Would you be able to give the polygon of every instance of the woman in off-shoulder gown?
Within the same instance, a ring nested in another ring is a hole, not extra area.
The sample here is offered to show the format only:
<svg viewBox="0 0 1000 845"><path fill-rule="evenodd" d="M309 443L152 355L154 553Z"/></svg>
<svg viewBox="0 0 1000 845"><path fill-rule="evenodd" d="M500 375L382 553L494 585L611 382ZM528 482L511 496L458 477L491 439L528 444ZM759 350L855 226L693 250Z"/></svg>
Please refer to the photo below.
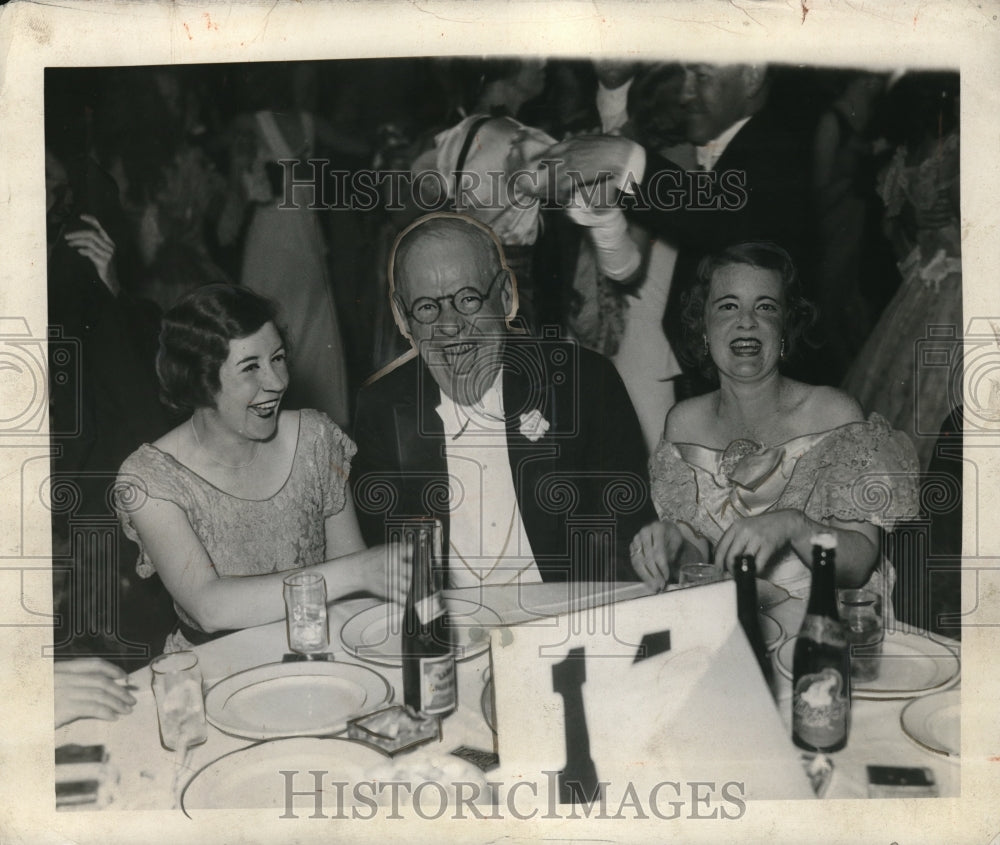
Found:
<svg viewBox="0 0 1000 845"><path fill-rule="evenodd" d="M961 402L961 340L963 325L961 247L961 223L959 201L960 145L957 116L956 78L943 85L936 74L915 74L913 79L900 81L920 91L924 107L915 109L916 135L900 146L879 178L879 192L886 206L886 227L897 255L902 282L844 379L843 388L857 399L866 410L878 412L913 439L924 472L932 459L937 433L953 406Z"/></svg>
<svg viewBox="0 0 1000 845"><path fill-rule="evenodd" d="M715 546L735 521L784 509L799 511L812 521L866 522L891 531L896 521L911 514L915 502L906 483L900 485L900 475L915 471L911 445L902 433L893 430L883 418L874 413L867 421L850 422L828 430L797 436L769 447L749 439L736 439L724 449L662 439L650 462L652 496L660 516L683 526ZM758 575L801 597L809 593L810 571L795 552L789 549L765 564ZM869 586L881 592L890 587L877 566L869 580Z"/></svg>
<svg viewBox="0 0 1000 845"><path fill-rule="evenodd" d="M663 437L650 462L652 494L660 519L638 532L630 549L636 573L653 588L662 589L685 561L711 560L721 569L730 569L739 555L754 555L759 575L802 597L808 594L813 536L832 533L837 544L837 580L840 587L867 586L878 591L890 616L892 571L881 555L881 531L916 513L918 473L912 443L876 414L866 421L857 402L835 388L810 386L784 377L780 370L812 316L811 306L799 295L796 271L787 253L772 243L738 244L703 260L684 316L694 355L699 358L704 372L717 378L719 390L679 403L668 413Z"/></svg>

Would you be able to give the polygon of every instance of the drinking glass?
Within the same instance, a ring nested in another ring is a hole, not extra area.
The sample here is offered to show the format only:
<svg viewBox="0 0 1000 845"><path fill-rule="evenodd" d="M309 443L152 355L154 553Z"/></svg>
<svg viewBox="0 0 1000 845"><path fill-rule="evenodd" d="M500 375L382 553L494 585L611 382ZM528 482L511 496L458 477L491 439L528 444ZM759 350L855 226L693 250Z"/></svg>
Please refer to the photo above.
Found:
<svg viewBox="0 0 1000 845"><path fill-rule="evenodd" d="M721 569L712 564L704 563L686 563L681 566L679 577L679 585L683 587L712 582L721 579L722 575Z"/></svg>
<svg viewBox="0 0 1000 845"><path fill-rule="evenodd" d="M882 650L883 632L881 613L881 604L876 593L863 589L845 589L838 592L838 602L840 614L851 649L851 676L853 681L872 681L878 677Z"/></svg>
<svg viewBox="0 0 1000 845"><path fill-rule="evenodd" d="M294 653L309 654L325 651L329 644L327 609L327 598L325 580L321 574L310 572L298 572L283 578L283 593L286 606L286 612L289 647Z"/></svg>
<svg viewBox="0 0 1000 845"><path fill-rule="evenodd" d="M205 742L207 738L207 731L201 673L196 655L188 650L161 655L151 662L152 687L156 703L162 746L170 751L180 751Z"/></svg>

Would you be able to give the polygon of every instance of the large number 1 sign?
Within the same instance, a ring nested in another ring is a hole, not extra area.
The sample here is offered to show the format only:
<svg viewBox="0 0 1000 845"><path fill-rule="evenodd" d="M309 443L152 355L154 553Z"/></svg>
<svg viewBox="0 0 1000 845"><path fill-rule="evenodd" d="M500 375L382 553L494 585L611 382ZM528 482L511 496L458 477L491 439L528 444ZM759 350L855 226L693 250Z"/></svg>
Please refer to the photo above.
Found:
<svg viewBox="0 0 1000 845"><path fill-rule="evenodd" d="M583 699L583 685L586 681L586 649L582 646L571 649L563 659L552 666L553 690L562 696L563 701L566 762L558 777L560 803L590 804L600 799L602 786L598 780L595 764L590 755L590 740ZM644 635L634 655L632 664L670 650L670 630L665 630Z"/></svg>
<svg viewBox="0 0 1000 845"><path fill-rule="evenodd" d="M582 687L586 679L585 648L579 647L570 650L565 658L552 666L553 689L562 696L563 700L566 753L566 762L558 777L560 803L572 803L591 804L599 798L601 786L598 782L595 764L590 756L590 740L585 715Z"/></svg>

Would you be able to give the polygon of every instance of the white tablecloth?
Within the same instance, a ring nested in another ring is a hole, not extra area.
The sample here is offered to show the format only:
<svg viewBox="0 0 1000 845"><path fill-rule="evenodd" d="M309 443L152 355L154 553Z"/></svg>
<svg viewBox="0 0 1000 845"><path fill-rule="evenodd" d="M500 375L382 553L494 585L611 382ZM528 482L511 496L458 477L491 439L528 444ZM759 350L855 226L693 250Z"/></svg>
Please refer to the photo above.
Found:
<svg viewBox="0 0 1000 845"><path fill-rule="evenodd" d="M114 782L109 790L111 809L150 809L175 807L177 791L204 766L227 753L251 745L253 741L230 736L209 725L207 742L193 749L184 761L160 746L156 710L150 684L150 671L147 667L129 676L138 700L132 713L113 722L83 719L57 730L54 744L104 744ZM918 747L903 734L899 716L907 700L874 701L858 700L853 704L850 740L845 749L832 755L834 770L825 798L867 797L866 764L925 766L934 771L942 797L959 795L959 764ZM195 648L207 687L233 673L266 663L279 662L288 651L284 621L241 631ZM449 752L461 744L492 751L494 738L483 717L480 703L489 656L485 653L459 663L459 710L444 720L441 742L420 747L412 754ZM510 625L534 616L556 613L570 606L609 600L607 592L590 592L588 587L574 585L569 594L565 585L542 584L519 589L499 588L454 592L454 596L478 601L494 610ZM331 649L339 660L356 661L344 652L339 635L342 625L357 613L378 603L372 599L358 599L330 606ZM796 632L804 612L804 602L790 598L768 611L787 632ZM784 719L790 724L790 683L776 669L774 693ZM402 699L401 669L373 665L394 686L396 702ZM648 594L640 584L617 587L614 600L625 600Z"/></svg>
<svg viewBox="0 0 1000 845"><path fill-rule="evenodd" d="M960 769L958 761L921 748L907 738L902 729L900 718L903 708L913 699L877 700L855 699L852 703L849 741L842 751L829 755L835 768L825 798L867 798L867 765L926 767L933 771L941 797L956 797L960 795ZM806 601L791 598L766 611L781 624L786 636L795 636L805 613ZM777 667L776 648L772 656L775 680L773 690L783 719L791 731L791 683ZM945 637L935 637L936 641L959 653L959 644Z"/></svg>

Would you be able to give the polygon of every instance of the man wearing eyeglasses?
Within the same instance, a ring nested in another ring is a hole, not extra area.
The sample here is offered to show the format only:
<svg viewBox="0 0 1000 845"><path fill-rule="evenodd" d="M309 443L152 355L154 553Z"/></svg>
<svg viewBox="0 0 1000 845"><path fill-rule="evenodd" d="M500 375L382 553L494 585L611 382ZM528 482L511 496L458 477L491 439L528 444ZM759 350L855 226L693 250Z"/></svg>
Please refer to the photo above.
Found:
<svg viewBox="0 0 1000 845"><path fill-rule="evenodd" d="M646 518L655 518L648 495L645 447L634 410L615 370L608 360L556 337L532 338L509 327L517 306L516 282L494 233L482 223L457 214L439 213L423 217L398 235L389 266L393 310L399 327L414 348L376 377L359 394L354 436L359 448L351 475L362 529L368 544L382 543L395 520L429 515L441 519L451 587L561 580L600 581L632 577L627 545Z"/></svg>

